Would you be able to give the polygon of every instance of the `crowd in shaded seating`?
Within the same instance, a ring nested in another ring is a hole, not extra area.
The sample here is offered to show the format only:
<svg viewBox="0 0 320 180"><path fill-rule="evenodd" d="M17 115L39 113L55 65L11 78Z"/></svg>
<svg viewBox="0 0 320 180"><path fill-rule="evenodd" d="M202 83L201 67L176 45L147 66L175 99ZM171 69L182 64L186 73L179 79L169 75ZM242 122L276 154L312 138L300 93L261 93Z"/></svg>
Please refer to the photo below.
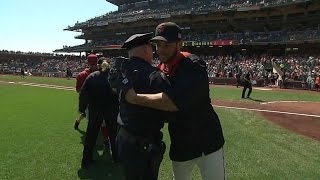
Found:
<svg viewBox="0 0 320 180"><path fill-rule="evenodd" d="M260 7L279 6L285 4L295 3L307 1L308 0L203 0L197 1L193 0L191 4L183 3L176 1L160 4L148 4L145 6L140 6L136 7L132 5L127 6L130 8L119 8L119 10L114 12L110 12L81 23L77 22L74 26L76 27L91 26L98 26L105 25L109 23L120 22L133 22L142 19L154 18L157 19L166 18L174 15L197 14L205 14L209 12L216 11L224 11L228 10L254 6L256 7Z"/></svg>
<svg viewBox="0 0 320 180"><path fill-rule="evenodd" d="M207 42L212 42L218 40L233 40L237 44L241 44L264 43L283 43L311 41L320 40L320 29L307 29L303 30L285 30L279 31L257 32L241 32L237 33L233 32L225 33L220 32L212 33L208 33L204 32L200 33L186 32L184 38L183 36L184 41ZM114 45L120 45L131 35L129 34L127 35L117 36L113 38L101 40L91 41L82 45L71 47L71 49L84 48L89 48L101 46Z"/></svg>
<svg viewBox="0 0 320 180"><path fill-rule="evenodd" d="M192 41L202 41L225 40L234 40L239 44L243 44L253 42L281 42L300 41L320 39L320 30L318 29L307 29L303 30L287 30L277 31L255 32L241 32L237 33L233 32L225 33L205 33L207 32L199 33L190 33L185 36L185 40Z"/></svg>

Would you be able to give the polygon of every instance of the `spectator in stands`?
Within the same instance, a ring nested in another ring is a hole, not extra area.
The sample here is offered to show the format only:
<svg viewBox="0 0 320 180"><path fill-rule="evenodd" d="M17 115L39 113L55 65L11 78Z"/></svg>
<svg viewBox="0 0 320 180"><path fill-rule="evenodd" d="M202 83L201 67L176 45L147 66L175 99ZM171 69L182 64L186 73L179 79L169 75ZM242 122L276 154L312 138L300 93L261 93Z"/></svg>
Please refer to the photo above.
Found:
<svg viewBox="0 0 320 180"><path fill-rule="evenodd" d="M317 77L315 79L315 88L318 92L320 89L320 72Z"/></svg>
<svg viewBox="0 0 320 180"><path fill-rule="evenodd" d="M310 90L312 90L314 85L314 81L312 77L311 73L308 73L308 76L306 80L307 85L307 89Z"/></svg>

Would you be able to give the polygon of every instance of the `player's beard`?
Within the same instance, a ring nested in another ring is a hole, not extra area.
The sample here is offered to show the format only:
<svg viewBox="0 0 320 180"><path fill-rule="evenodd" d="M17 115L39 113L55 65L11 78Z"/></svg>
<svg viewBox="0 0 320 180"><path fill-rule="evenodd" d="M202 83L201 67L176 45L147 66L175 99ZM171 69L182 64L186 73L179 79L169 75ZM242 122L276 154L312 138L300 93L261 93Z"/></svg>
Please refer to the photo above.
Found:
<svg viewBox="0 0 320 180"><path fill-rule="evenodd" d="M160 58L162 56L159 56L160 60L162 63L166 63L165 64L170 62L171 61L177 56L178 52L177 48L177 44L176 42L175 50L171 55L167 56L163 57L165 58Z"/></svg>

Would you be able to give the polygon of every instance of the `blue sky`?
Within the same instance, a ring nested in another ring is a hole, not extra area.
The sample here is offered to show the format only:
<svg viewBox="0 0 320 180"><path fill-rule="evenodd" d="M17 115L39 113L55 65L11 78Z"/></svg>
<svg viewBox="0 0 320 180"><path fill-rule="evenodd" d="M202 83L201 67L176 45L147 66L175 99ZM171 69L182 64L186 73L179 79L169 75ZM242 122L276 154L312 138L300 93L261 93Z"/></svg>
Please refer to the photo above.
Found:
<svg viewBox="0 0 320 180"><path fill-rule="evenodd" d="M56 49L60 49L65 45L71 46L76 45L83 44L85 41L76 39L73 37L81 33L66 31L62 30L69 25L74 25L77 21L82 22L97 16L103 15L108 12L117 10L117 6L112 5L104 0L1 0L0 7L0 50L7 50L22 51L26 52L30 51L37 52L51 52Z"/></svg>

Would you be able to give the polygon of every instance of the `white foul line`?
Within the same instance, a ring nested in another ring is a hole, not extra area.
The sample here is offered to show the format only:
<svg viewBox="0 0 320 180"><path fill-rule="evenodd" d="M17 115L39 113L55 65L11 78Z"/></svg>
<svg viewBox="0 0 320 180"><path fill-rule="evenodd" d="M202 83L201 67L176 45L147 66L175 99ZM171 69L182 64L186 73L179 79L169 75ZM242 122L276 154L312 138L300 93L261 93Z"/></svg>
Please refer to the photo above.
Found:
<svg viewBox="0 0 320 180"><path fill-rule="evenodd" d="M15 84L26 86L38 87L49 88L53 89L64 90L75 91L75 88L71 87L63 86L59 86L44 84L29 83L25 82L27 83L21 82L14 82L0 81L0 82L4 83Z"/></svg>
<svg viewBox="0 0 320 180"><path fill-rule="evenodd" d="M21 85L25 86L40 87L53 89L64 90L74 91L76 89L72 88L65 88L50 86L39 85L33 84L26 84L18 83Z"/></svg>
<svg viewBox="0 0 320 180"><path fill-rule="evenodd" d="M214 107L218 107L230 109L245 110L253 111L264 112L269 112L273 113L286 114L293 115L302 116L313 117L320 118L320 115L305 114L299 113L286 112L280 111L268 110L258 109L244 108L238 107L234 107L224 106L214 105Z"/></svg>
<svg viewBox="0 0 320 180"><path fill-rule="evenodd" d="M301 116L313 117L320 118L320 115L305 114L299 113L286 112L280 111L267 110L259 109L244 108L238 107L224 106L214 105L214 107L226 108L229 109L246 110L252 111L265 112L270 112L274 113L285 114ZM71 87L57 86L42 84L28 83L18 82L18 84L26 86L41 87L50 88L55 89L68 90L74 91L76 89ZM0 82L6 83L15 84L15 82L11 82L1 81Z"/></svg>
<svg viewBox="0 0 320 180"><path fill-rule="evenodd" d="M281 103L320 103L320 102L305 101L270 101L272 102L267 102L261 103L259 104L265 105L266 104Z"/></svg>

